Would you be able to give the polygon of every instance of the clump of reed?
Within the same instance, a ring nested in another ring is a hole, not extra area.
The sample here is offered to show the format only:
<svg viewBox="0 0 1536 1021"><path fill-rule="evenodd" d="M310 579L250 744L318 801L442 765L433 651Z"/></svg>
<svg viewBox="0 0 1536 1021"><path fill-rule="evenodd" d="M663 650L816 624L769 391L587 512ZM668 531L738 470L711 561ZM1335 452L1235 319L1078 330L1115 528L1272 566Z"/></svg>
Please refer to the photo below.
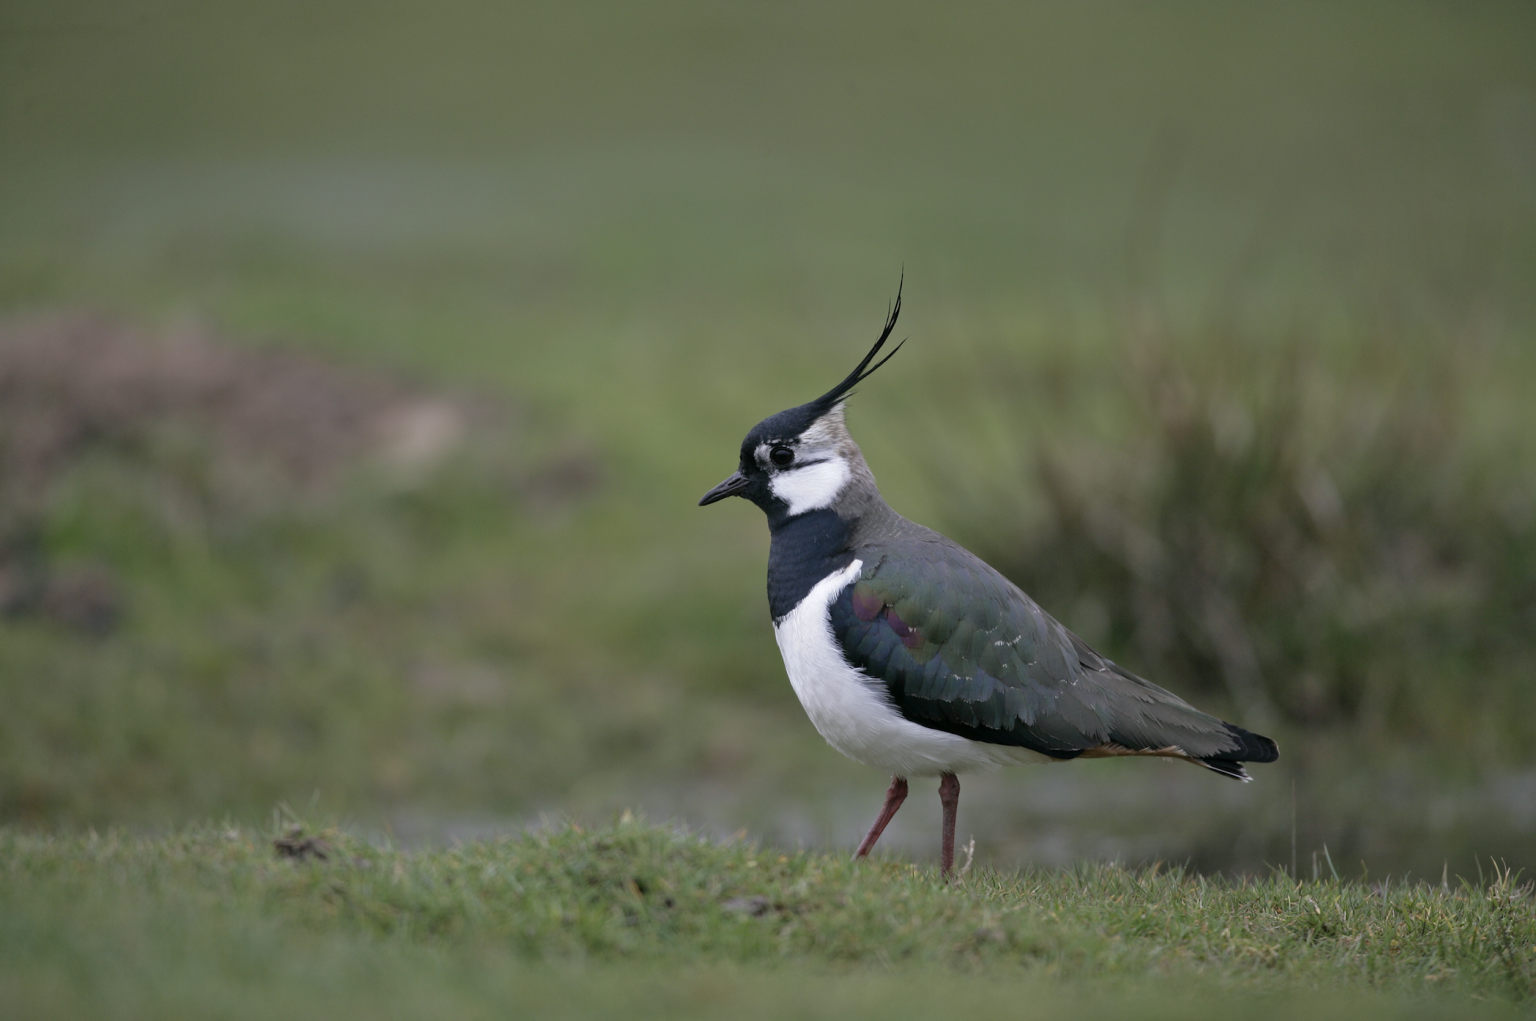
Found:
<svg viewBox="0 0 1536 1021"><path fill-rule="evenodd" d="M953 471L945 514L956 535L1106 652L1137 672L1192 696L1213 698L1253 726L1339 724L1377 735L1509 745L1531 729L1524 710L1536 660L1536 464L1520 444L1521 412L1501 417L1495 403L1512 388L1504 358L1475 337L1409 344L1375 340L1328 344L1303 335L1259 345L1220 333L1191 342L1148 331L1126 343L1116 371L1096 359L1008 354L993 386L1014 384L1020 430L1054 418L1088 422L1091 407L1116 424L1088 440L1068 427L1019 448L1005 472ZM961 477L1002 479L984 493Z"/></svg>

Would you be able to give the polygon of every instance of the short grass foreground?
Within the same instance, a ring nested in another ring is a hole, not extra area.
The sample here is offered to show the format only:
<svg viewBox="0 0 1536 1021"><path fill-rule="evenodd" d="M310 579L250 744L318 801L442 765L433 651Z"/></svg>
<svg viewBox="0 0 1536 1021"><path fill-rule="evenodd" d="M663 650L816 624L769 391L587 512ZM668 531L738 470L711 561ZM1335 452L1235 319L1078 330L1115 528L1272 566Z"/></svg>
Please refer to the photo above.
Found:
<svg viewBox="0 0 1536 1021"><path fill-rule="evenodd" d="M627 1016L695 1017L728 1008L745 1016L912 1016L925 1010L1058 1003L1095 1014L1127 999L1186 1017L1243 995L1260 1016L1306 996L1321 1013L1457 1013L1473 1005L1520 1014L1536 989L1536 917L1529 888L1502 871L1479 883L1295 882L1283 876L1236 882L1187 875L1177 869L1086 865L1070 871L1003 873L977 868L946 885L930 865L878 859L854 864L840 853L778 851L626 820L599 831L570 827L423 853L381 848L342 831L291 826L272 834L218 826L155 839L120 834L62 837L0 831L0 998L28 1016L153 1016L188 1011L238 1017L323 1006L330 1016L410 1016L451 1007L462 1016L489 1016L516 1004L527 1014L625 1012Z"/></svg>

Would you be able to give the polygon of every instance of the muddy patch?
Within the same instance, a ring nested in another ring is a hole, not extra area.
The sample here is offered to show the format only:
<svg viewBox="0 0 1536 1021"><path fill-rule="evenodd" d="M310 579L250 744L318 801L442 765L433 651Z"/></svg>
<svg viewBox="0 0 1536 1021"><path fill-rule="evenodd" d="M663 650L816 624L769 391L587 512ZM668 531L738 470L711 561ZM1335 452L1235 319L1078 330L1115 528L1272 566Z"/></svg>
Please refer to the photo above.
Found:
<svg viewBox="0 0 1536 1021"><path fill-rule="evenodd" d="M325 498L347 480L366 472L395 488L423 485L444 462L486 437L517 440L522 423L518 410L507 399L435 390L397 377L288 348L246 345L197 327L150 331L97 315L73 314L0 323L0 613L40 615L92 634L111 630L121 611L120 587L109 565L93 562L62 564L50 557L47 522L60 483L85 464L108 465L125 486L148 492L165 517L218 522ZM567 448L554 457L504 456L498 466L516 495L534 504L578 498L598 484L595 458Z"/></svg>
<svg viewBox="0 0 1536 1021"><path fill-rule="evenodd" d="M363 457L375 457L404 471L431 465L461 444L472 421L491 412L486 402L432 393L399 380L290 350L257 349L225 341L201 329L149 332L93 316L69 316L0 325L0 461L5 485L37 490L70 461L94 445L130 450L151 445L158 434L175 427L201 436L220 460L261 463L295 485L323 484Z"/></svg>

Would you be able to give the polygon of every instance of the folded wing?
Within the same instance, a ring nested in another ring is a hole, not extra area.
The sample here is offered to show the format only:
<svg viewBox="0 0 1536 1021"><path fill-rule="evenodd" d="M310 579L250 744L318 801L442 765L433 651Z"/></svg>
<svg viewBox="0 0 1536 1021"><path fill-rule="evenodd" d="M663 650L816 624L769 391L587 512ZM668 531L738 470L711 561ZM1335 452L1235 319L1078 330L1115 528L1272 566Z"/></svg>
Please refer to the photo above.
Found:
<svg viewBox="0 0 1536 1021"><path fill-rule="evenodd" d="M858 551L865 565L858 581L844 589L831 606L831 625L849 663L882 682L895 708L911 722L980 741L1023 747L1059 758L1112 755L1157 755L1189 759L1235 778L1246 779L1242 761L1271 762L1279 755L1274 742L1195 709L1171 693L1101 657L983 561L934 533L934 540L902 547L901 557L885 556L877 545Z"/></svg>

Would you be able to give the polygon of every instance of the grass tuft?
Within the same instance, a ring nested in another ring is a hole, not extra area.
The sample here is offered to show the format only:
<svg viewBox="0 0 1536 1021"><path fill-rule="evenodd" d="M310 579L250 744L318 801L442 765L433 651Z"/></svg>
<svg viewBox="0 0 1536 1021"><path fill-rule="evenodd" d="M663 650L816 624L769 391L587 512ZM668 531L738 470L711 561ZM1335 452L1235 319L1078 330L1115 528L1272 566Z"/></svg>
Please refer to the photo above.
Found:
<svg viewBox="0 0 1536 1021"><path fill-rule="evenodd" d="M956 883L943 883L933 869L883 857L854 863L840 853L790 852L648 824L627 816L599 830L567 825L425 853L372 844L336 826L285 825L265 834L229 826L195 828L154 839L116 832L69 837L0 832L0 898L9 906L0 929L0 985L34 996L71 968L103 969L94 993L111 998L134 980L110 966L116 938L130 937L131 954L153 969L192 952L193 933L239 931L299 954L318 941L387 956L429 950L439 962L470 963L484 955L525 965L611 969L644 963L841 976L920 971L948 984L975 972L1067 990L1121 989L1152 981L1255 992L1360 991L1490 998L1518 1004L1536 995L1536 921L1531 884L1501 866L1487 884L1297 882L1280 874L1237 882L1196 876L1177 868L1087 864L1061 871L1001 872L978 868ZM204 962L216 970L240 967L228 960Z"/></svg>

